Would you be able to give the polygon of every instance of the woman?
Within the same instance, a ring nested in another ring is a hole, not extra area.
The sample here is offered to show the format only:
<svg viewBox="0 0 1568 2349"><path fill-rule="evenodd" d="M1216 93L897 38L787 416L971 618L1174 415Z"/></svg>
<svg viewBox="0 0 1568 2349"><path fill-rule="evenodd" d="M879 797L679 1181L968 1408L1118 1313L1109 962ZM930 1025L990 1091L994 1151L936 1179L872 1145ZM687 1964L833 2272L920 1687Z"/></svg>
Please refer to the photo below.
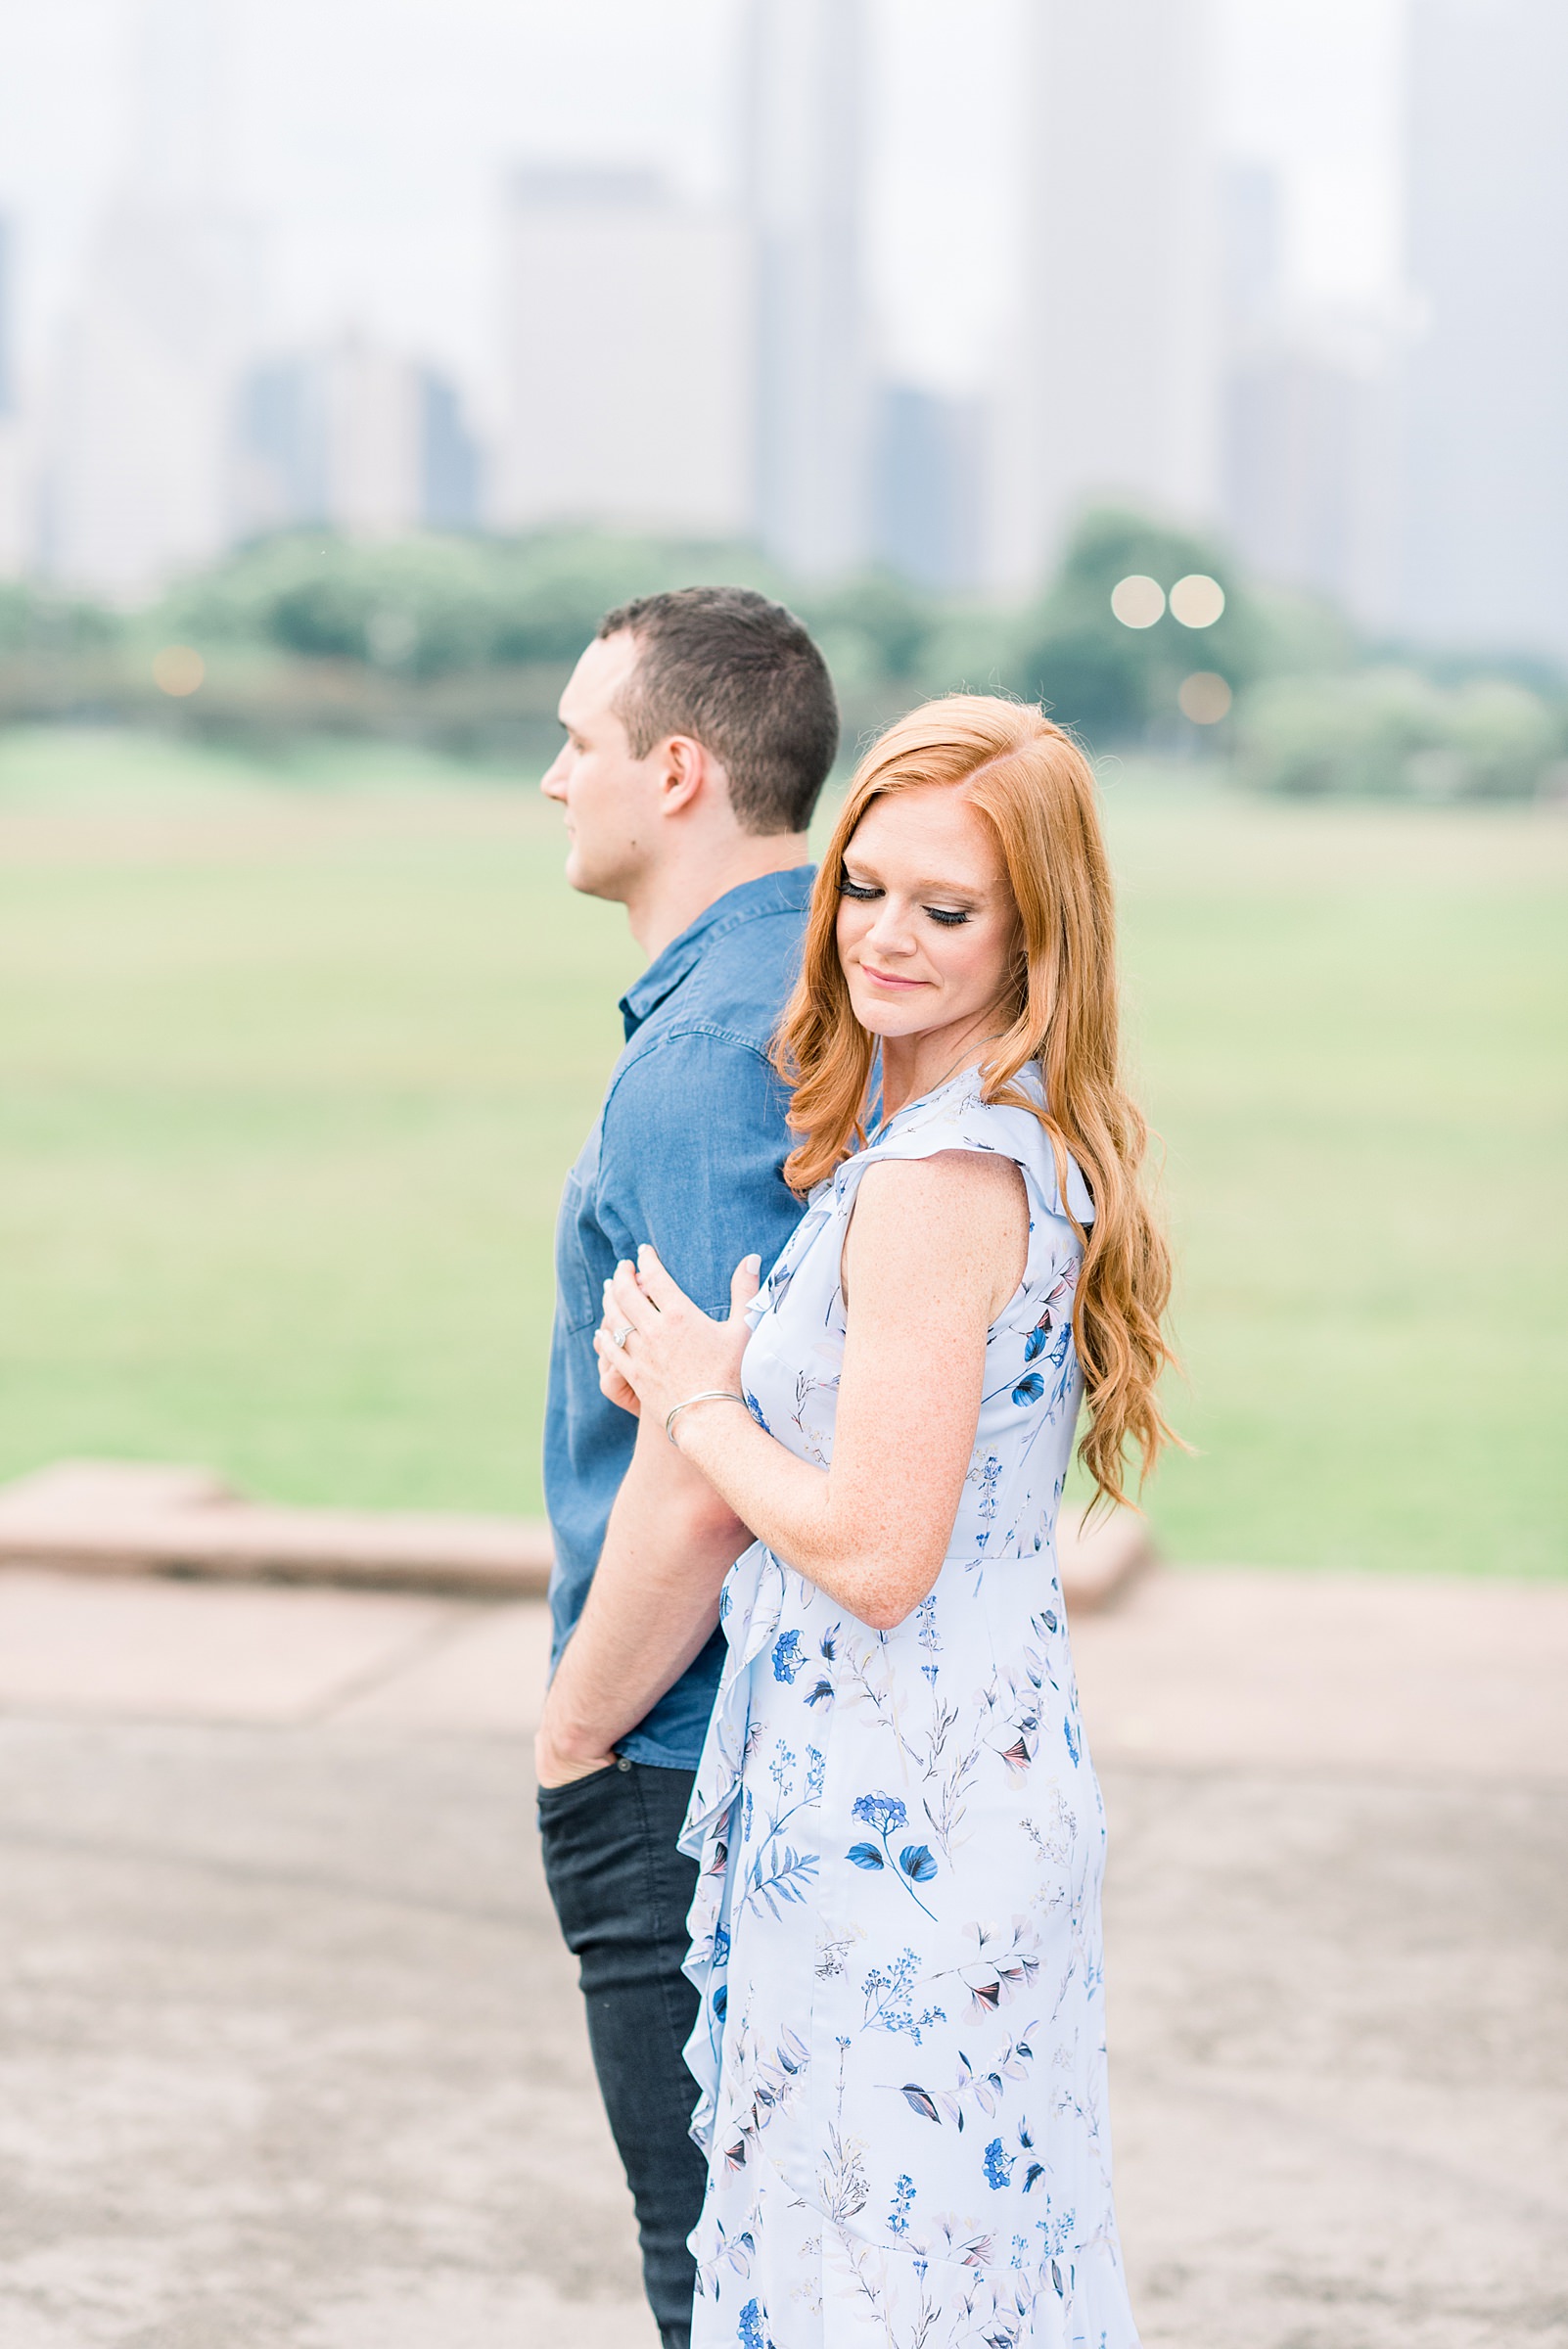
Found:
<svg viewBox="0 0 1568 2349"><path fill-rule="evenodd" d="M1037 709L958 695L916 710L878 741L856 773L816 881L800 980L778 1044L799 1140L785 1173L811 1205L748 1313L718 1324L699 1313L647 1249L609 1283L598 1348L606 1389L643 1416L639 1441L673 1441L759 1538L732 1570L720 1607L730 1650L682 1842L702 1866L689 1969L704 1999L688 2055L702 2090L693 2130L709 2153L693 2348L1135 2349L1109 2188L1099 1916L1104 1816L1082 1737L1052 1537L1082 1398L1089 1414L1081 1453L1100 1493L1119 1500L1128 1440L1149 1464L1169 1435L1156 1403L1169 1258L1136 1183L1145 1127L1118 1083L1112 897L1090 772L1079 749ZM864 1126L878 1064L881 1124Z"/></svg>

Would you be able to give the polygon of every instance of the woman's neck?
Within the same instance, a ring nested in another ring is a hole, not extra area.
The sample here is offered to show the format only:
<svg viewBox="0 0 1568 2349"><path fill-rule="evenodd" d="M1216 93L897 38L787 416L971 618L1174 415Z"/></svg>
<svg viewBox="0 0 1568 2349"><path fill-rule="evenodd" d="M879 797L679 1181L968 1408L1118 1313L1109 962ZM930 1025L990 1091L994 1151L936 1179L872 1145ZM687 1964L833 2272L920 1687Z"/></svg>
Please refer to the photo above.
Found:
<svg viewBox="0 0 1568 2349"><path fill-rule="evenodd" d="M965 1071L979 1066L997 1035L993 1020L981 1019L963 1026L925 1032L910 1036L880 1038L882 1115L886 1120L909 1104L942 1086Z"/></svg>

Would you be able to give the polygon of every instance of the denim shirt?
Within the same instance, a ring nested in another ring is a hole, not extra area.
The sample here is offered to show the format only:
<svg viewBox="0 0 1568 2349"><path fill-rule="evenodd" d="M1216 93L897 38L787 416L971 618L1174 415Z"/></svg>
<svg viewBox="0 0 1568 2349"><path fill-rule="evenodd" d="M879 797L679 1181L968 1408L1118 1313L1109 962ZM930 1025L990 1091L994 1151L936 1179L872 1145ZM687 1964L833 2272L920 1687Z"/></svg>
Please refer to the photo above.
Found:
<svg viewBox="0 0 1568 2349"><path fill-rule="evenodd" d="M800 1218L801 1207L782 1179L782 1163L793 1142L785 1124L786 1095L769 1063L769 1043L797 973L813 868L803 866L744 884L721 897L662 952L621 1001L627 1041L612 1075L601 1115L567 1181L556 1230L557 1296L545 1426L544 1482L556 1555L551 1584L553 1666L579 1617L601 1550L611 1508L632 1453L637 1423L601 1395L592 1339L602 1314L602 1285L617 1264L650 1241L678 1284L712 1316L728 1316L731 1273L745 1254L761 1253L764 1277ZM716 1631L697 1659L616 1750L632 1760L687 1770L697 1765L719 1675L724 1642Z"/></svg>

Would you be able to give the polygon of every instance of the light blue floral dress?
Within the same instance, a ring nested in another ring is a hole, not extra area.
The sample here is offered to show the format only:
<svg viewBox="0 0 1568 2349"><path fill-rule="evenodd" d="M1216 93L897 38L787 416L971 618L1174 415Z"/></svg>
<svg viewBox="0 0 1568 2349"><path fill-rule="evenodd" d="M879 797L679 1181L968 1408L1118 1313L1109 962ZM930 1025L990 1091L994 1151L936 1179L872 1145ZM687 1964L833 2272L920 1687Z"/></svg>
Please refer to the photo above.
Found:
<svg viewBox="0 0 1568 2349"><path fill-rule="evenodd" d="M702 2090L692 2129L710 2161L699 2228L693 2349L1137 2349L1111 2201L1101 1959L1102 1801L1084 1742L1054 1554L1054 1528L1082 1392L1070 1322L1082 1246L1062 1208L1050 1143L1028 1110L986 1105L973 1071L905 1108L818 1190L755 1306L742 1381L757 1418L803 1459L828 1463L845 1335L840 1252L864 1168L958 1148L1003 1153L1023 1169L1031 1216L1026 1278L989 1334L978 1434L945 1561L932 1593L894 1632L873 1632L759 1543L734 1565L721 1603L729 1651L681 1845L701 1865L687 1967L703 2001L687 2055ZM1080 1172L1069 1164L1069 1204L1082 1224L1093 1214ZM1040 1099L1037 1068L1021 1081Z"/></svg>

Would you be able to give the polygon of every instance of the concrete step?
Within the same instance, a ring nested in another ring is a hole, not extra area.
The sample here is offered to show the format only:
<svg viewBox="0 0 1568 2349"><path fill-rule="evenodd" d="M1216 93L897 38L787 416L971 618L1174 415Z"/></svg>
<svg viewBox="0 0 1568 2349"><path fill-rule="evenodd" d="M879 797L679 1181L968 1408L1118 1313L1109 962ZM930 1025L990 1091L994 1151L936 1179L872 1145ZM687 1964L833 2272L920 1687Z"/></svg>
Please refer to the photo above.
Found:
<svg viewBox="0 0 1568 2349"><path fill-rule="evenodd" d="M513 1597L539 1594L547 1589L553 1552L545 1521L516 1517L277 1507L245 1499L208 1469L185 1465L76 1460L58 1463L0 1489L0 1561L103 1573L179 1573L212 1579L280 1581L447 1595ZM1103 1607L1127 1588L1152 1555L1145 1522L1135 1511L1118 1510L1085 1528L1081 1511L1064 1507L1058 1531L1058 1559L1067 1605L1080 1614Z"/></svg>
<svg viewBox="0 0 1568 2349"><path fill-rule="evenodd" d="M0 1560L106 1573L178 1572L212 1579L286 1581L435 1593L506 1597L543 1592L553 1560L548 1527L541 1521L509 1517L279 1507L245 1499L204 1468L84 1460L63 1462L0 1489Z"/></svg>

